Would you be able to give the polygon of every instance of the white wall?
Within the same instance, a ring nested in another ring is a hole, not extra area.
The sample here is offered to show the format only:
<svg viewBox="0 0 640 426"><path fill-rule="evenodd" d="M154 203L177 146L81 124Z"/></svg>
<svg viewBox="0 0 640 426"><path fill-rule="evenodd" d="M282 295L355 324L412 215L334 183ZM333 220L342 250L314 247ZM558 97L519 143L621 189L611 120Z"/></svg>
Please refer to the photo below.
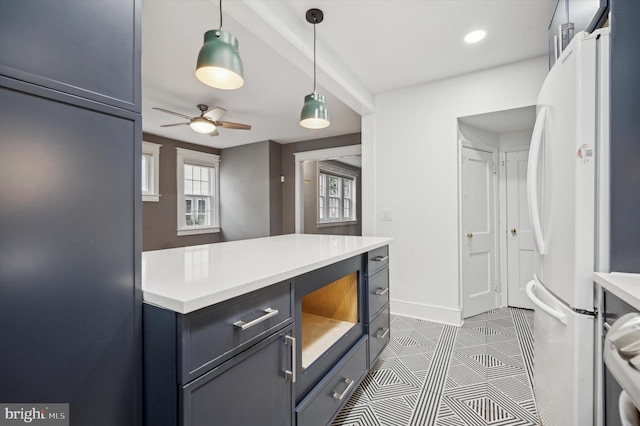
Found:
<svg viewBox="0 0 640 426"><path fill-rule="evenodd" d="M527 129L519 131L507 133L502 133L498 135L499 139L499 144L500 148L504 148L516 146L527 146L530 144L532 133L532 129Z"/></svg>
<svg viewBox="0 0 640 426"><path fill-rule="evenodd" d="M536 103L537 95L547 71L547 57L541 57L446 80L384 93L376 96L376 111L371 124L371 116L366 117L368 126L373 132L363 132L363 162L372 161L375 196L373 224L366 229L375 235L396 237L391 246L391 309L393 313L455 324L461 324L458 255L458 197L457 118L477 114L532 105ZM392 209L393 221L382 221L381 209Z"/></svg>
<svg viewBox="0 0 640 426"><path fill-rule="evenodd" d="M459 122L458 125L458 138L461 138L473 146L479 149L485 148L492 148L496 150L499 148L499 135L496 133L480 129L476 127Z"/></svg>

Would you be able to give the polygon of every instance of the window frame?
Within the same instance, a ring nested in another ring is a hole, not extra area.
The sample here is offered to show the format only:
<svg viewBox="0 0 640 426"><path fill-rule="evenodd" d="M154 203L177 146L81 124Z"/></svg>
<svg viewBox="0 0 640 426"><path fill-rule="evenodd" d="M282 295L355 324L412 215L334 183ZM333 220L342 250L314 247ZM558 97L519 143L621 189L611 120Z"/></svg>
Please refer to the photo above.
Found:
<svg viewBox="0 0 640 426"><path fill-rule="evenodd" d="M344 168L342 168L319 161L317 173L317 184L316 188L317 194L316 223L318 227L323 227L348 225L357 224L357 181L358 175L355 171ZM324 185L324 195L320 194L320 183L322 175L335 177L341 180L339 184L339 205L338 207L340 219L329 219L330 202L328 178ZM347 180L351 181L351 197L348 199L352 202L350 208L351 216L347 219L344 218L344 189L343 180ZM323 197L323 207L324 219L320 218L320 198Z"/></svg>
<svg viewBox="0 0 640 426"><path fill-rule="evenodd" d="M150 189L146 191L142 191L142 202L159 202L160 195L159 190L159 171L160 169L159 164L160 148L162 145L150 142L144 141L142 143L142 158L146 155L150 156L149 167L150 165L147 176ZM143 177L141 174L141 184Z"/></svg>
<svg viewBox="0 0 640 426"><path fill-rule="evenodd" d="M176 148L177 152L177 168L176 172L177 180L177 235L180 236L204 234L220 232L220 214L219 191L219 169L220 155L213 154L181 148ZM211 204L211 225L186 225L186 211L185 204L186 200L184 184L184 168L185 164L212 168L212 175L213 183L210 187L211 195L212 199Z"/></svg>

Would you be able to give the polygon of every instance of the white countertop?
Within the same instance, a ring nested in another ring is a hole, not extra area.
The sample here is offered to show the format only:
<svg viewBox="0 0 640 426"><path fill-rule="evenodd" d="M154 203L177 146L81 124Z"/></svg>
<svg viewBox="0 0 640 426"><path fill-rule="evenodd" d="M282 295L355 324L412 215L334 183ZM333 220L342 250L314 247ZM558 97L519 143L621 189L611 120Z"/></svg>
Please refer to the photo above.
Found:
<svg viewBox="0 0 640 426"><path fill-rule="evenodd" d="M612 272L613 273L594 273L594 281L598 284L636 309L640 310L640 274Z"/></svg>
<svg viewBox="0 0 640 426"><path fill-rule="evenodd" d="M394 239L383 237L370 237L291 234L279 236L152 251L142 253L142 288L144 302L149 303L184 314L245 294L388 244Z"/></svg>

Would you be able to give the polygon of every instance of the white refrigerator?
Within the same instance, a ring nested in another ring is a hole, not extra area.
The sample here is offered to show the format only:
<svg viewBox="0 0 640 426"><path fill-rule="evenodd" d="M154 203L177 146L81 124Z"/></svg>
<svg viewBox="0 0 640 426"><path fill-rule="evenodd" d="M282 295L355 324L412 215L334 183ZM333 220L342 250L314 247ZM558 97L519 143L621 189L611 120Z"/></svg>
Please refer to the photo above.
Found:
<svg viewBox="0 0 640 426"><path fill-rule="evenodd" d="M536 251L535 276L526 286L527 295L535 305L534 322L534 392L541 421L544 426L592 425L598 417L599 405L596 401L597 371L595 336L596 332L595 292L592 276L594 271L608 272L609 248L609 181L608 176L609 124L609 29L605 28L589 34L583 32L576 34L546 77L537 101L537 117L531 141L527 178L529 209Z"/></svg>

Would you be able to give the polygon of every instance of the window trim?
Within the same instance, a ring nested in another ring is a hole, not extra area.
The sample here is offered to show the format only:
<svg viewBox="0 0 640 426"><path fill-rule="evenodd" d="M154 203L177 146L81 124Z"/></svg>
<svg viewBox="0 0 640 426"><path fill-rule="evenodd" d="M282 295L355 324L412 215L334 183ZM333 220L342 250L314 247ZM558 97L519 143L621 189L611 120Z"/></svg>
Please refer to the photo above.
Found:
<svg viewBox="0 0 640 426"><path fill-rule="evenodd" d="M160 148L162 145L150 142L144 141L142 143L142 155L151 155L151 160L150 164L152 169L151 174L151 178L149 182L152 190L142 194L142 202L159 202L160 195L159 190L159 164Z"/></svg>
<svg viewBox="0 0 640 426"><path fill-rule="evenodd" d="M318 228L337 226L346 226L358 223L357 218L358 199L356 190L357 186L358 173L352 170L325 163L322 161L318 161L317 166L317 182L320 182L320 174L330 175L344 179L350 179L352 182L352 196L350 199L352 202L352 219L346 220L321 220L319 216L319 208L316 208L316 224ZM341 217L344 212L343 207L343 203L344 195L342 185L340 191L340 206L339 208ZM328 208L329 208L327 196L325 194L325 213L328 218ZM317 191L317 200L319 200L320 195ZM327 187L324 191L328 191Z"/></svg>
<svg viewBox="0 0 640 426"><path fill-rule="evenodd" d="M177 235L182 236L215 233L220 232L219 172L220 155L213 154L181 148L176 148L177 152L177 168L176 172L177 180ZM213 168L214 185L211 186L213 200L212 203L212 224L204 226L187 226L185 220L185 208L184 203L185 199L184 186L184 164L186 163Z"/></svg>

